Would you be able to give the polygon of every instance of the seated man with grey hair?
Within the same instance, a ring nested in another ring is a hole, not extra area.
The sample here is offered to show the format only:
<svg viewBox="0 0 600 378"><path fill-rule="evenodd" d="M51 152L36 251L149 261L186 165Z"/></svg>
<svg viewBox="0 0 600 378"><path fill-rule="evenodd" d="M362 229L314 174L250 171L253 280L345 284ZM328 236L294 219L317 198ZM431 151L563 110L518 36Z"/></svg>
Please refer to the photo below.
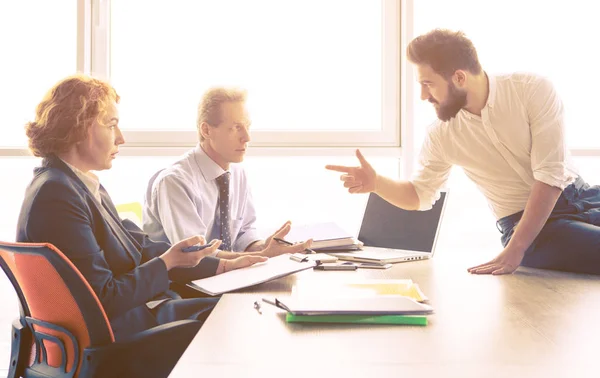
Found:
<svg viewBox="0 0 600 378"><path fill-rule="evenodd" d="M291 222L287 222L265 241L259 238L255 229L256 213L246 173L240 164L243 160L250 140L249 129L251 124L246 107L246 92L242 90L218 87L207 90L198 107L197 124L199 143L171 166L156 173L150 180L145 197L143 213L143 227L152 239L173 243L194 235L204 235L207 240L218 239L222 241L220 249L215 252L216 257L232 260L225 270L235 269L238 261L248 255L257 255L272 257L285 253L296 253L310 247L312 240L288 246L279 243L273 238L284 238L290 230Z"/></svg>

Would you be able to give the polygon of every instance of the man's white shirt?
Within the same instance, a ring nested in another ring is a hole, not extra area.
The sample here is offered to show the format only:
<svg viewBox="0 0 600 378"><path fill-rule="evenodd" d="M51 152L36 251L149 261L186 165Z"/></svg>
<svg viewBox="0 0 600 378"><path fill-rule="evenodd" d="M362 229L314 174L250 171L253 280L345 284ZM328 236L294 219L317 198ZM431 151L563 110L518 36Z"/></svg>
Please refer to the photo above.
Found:
<svg viewBox="0 0 600 378"><path fill-rule="evenodd" d="M174 164L155 175L149 184L145 199L143 218L144 231L153 239L173 243L195 235L204 235L207 241L220 238L217 177L226 172L208 156L201 147L198 145ZM253 242L259 240L254 224L256 220L256 214L251 193L246 174L241 165L231 164L229 170L230 174L229 219L233 251L243 251Z"/></svg>
<svg viewBox="0 0 600 378"><path fill-rule="evenodd" d="M500 76L489 75L489 94L487 102L479 117L463 109L449 121L436 121L429 129L419 157L419 167L412 180L420 200L420 210L430 209L439 196L439 191L447 181L452 165L461 166L468 177L475 183L485 196L497 219L522 211L525 207L535 180L563 189L575 180L578 174L569 157L564 134L565 127L563 105L551 82L542 77L525 73L516 73ZM492 138L497 138L496 145Z"/></svg>

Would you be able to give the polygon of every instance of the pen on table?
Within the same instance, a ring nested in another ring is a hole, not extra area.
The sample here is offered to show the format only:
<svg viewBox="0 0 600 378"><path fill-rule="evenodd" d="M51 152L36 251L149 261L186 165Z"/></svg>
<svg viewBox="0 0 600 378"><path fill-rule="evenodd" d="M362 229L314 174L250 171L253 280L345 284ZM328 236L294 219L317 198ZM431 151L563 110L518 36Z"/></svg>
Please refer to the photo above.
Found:
<svg viewBox="0 0 600 378"><path fill-rule="evenodd" d="M266 298L262 298L262 301L266 303L270 304L280 309L290 312L290 309L281 302L276 298L272 299L273 300Z"/></svg>
<svg viewBox="0 0 600 378"><path fill-rule="evenodd" d="M281 243L288 245L294 245L294 243L292 243L286 240L280 238L274 237L273 239L278 242ZM315 254L317 253L313 250L309 248L306 248L304 251L311 254Z"/></svg>
<svg viewBox="0 0 600 378"><path fill-rule="evenodd" d="M262 301L266 303L274 306L279 308L279 306L277 304L276 300L272 300L267 298L262 298Z"/></svg>
<svg viewBox="0 0 600 378"><path fill-rule="evenodd" d="M261 313L262 315L261 307L258 301L255 301L254 303L254 307L260 315Z"/></svg>

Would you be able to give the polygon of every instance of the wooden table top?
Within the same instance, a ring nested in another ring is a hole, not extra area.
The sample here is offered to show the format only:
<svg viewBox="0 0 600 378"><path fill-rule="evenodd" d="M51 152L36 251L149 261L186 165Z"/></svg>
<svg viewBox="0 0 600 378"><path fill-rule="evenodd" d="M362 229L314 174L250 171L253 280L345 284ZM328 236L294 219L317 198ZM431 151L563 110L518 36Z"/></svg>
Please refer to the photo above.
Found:
<svg viewBox="0 0 600 378"><path fill-rule="evenodd" d="M398 264L387 270L362 269L355 272L328 272L308 270L231 294L225 294L173 371L171 377L242 377L287 376L404 377L565 377L600 376L595 358L600 358L600 281L598 277L522 268L510 276L475 276L466 272L467 264L454 261L447 258ZM262 304L262 315L254 309L253 303L265 296L287 295L298 280L320 280L325 286L329 282L356 277L410 279L419 284L435 309L427 326L312 324L286 324L283 312L267 304Z"/></svg>

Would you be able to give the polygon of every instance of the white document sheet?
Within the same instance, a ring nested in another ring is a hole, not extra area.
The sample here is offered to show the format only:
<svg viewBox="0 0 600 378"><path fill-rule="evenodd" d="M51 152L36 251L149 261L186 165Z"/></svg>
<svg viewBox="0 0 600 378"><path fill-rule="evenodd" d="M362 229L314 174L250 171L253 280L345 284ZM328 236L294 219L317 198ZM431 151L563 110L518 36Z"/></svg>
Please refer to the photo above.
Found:
<svg viewBox="0 0 600 378"><path fill-rule="evenodd" d="M198 280L193 281L188 285L194 288L210 295L217 295L269 281L281 277L300 271L311 268L316 265L315 261L298 262L290 259L290 254L285 254L270 259L263 263L256 264L252 266L227 272L219 275Z"/></svg>

